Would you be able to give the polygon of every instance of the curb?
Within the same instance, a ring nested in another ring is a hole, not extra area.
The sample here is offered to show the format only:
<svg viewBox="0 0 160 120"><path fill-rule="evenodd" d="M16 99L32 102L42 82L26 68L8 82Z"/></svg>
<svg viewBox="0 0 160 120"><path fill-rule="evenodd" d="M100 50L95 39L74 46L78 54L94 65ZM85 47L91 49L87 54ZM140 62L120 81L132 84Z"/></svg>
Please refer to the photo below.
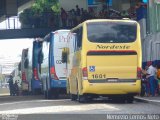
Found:
<svg viewBox="0 0 160 120"><path fill-rule="evenodd" d="M139 97L134 97L135 100L139 102L152 103L160 105L160 100L155 100L147 99Z"/></svg>
<svg viewBox="0 0 160 120"><path fill-rule="evenodd" d="M0 97L7 97L11 95L8 94L0 94Z"/></svg>

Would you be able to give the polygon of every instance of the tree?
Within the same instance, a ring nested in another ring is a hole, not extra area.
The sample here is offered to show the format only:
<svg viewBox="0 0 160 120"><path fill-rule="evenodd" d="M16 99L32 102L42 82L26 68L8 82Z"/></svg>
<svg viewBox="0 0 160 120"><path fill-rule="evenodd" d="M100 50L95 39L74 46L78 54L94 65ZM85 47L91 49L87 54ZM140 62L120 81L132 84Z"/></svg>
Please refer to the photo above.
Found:
<svg viewBox="0 0 160 120"><path fill-rule="evenodd" d="M31 20L32 22L34 12L33 9L29 8L25 9L19 16L19 19L21 23L26 24L32 24Z"/></svg>
<svg viewBox="0 0 160 120"><path fill-rule="evenodd" d="M40 11L42 14L42 12L46 12L48 9L50 12L50 9L55 12L58 13L60 12L60 9L58 0L36 0L32 7L35 11Z"/></svg>
<svg viewBox="0 0 160 120"><path fill-rule="evenodd" d="M48 23L46 22L51 20L44 20L44 18L53 19L53 17L47 17L50 16L54 16L54 15L59 13L60 11L60 6L58 0L35 0L35 2L31 7L26 9L21 13L19 17L20 21L22 24L26 24L36 27L40 27L40 25L43 25L43 28L45 24L45 27Z"/></svg>

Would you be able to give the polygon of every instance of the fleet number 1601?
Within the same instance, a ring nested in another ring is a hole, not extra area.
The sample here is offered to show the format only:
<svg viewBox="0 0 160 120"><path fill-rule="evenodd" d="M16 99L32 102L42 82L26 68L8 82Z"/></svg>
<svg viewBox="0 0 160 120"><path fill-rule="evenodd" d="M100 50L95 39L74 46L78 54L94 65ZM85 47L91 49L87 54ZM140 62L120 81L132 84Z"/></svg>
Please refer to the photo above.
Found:
<svg viewBox="0 0 160 120"><path fill-rule="evenodd" d="M106 75L104 74L92 74L92 78L95 79L105 79L106 77Z"/></svg>

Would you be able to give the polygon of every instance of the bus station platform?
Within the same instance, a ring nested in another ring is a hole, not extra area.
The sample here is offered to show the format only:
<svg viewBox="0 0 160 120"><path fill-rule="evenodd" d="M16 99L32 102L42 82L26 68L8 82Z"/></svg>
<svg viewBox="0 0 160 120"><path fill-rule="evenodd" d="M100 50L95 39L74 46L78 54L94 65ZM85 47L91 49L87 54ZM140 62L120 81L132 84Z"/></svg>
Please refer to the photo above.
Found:
<svg viewBox="0 0 160 120"><path fill-rule="evenodd" d="M154 103L160 105L160 95L153 97L152 96L146 97L137 96L133 97L136 99L134 100L141 101L149 103Z"/></svg>

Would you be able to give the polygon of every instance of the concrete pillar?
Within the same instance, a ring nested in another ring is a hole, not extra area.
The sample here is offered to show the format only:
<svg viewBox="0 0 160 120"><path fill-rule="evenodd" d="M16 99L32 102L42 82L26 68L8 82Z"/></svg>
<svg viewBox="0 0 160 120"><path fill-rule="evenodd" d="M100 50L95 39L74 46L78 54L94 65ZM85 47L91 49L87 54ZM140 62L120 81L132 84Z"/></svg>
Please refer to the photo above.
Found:
<svg viewBox="0 0 160 120"><path fill-rule="evenodd" d="M8 17L12 16L16 16L18 11L18 6L17 8L18 4L17 6L17 0L6 0L6 13Z"/></svg>

